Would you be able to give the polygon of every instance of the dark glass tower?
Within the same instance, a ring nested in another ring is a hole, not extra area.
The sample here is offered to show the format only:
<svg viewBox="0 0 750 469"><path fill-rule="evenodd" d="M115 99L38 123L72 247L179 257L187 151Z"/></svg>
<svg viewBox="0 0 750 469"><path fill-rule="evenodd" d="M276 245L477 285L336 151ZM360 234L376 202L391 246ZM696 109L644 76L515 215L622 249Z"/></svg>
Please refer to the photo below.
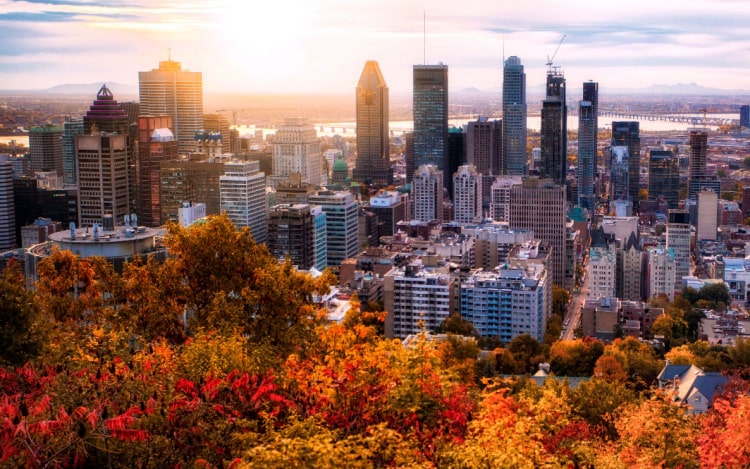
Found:
<svg viewBox="0 0 750 469"><path fill-rule="evenodd" d="M466 134L462 127L450 127L448 135L448 152L449 156L448 159L449 163L448 168L450 174L454 174L458 169L461 166L466 164ZM450 180L449 193L453 194L453 179L451 176Z"/></svg>
<svg viewBox="0 0 750 469"><path fill-rule="evenodd" d="M677 209L679 200L679 166L678 158L674 156L670 150L651 150L649 161L649 179L648 190L650 199L654 199L663 196L670 209Z"/></svg>
<svg viewBox="0 0 750 469"><path fill-rule="evenodd" d="M437 65L414 65L413 70L413 108L414 130L414 167L418 168L423 165L434 165L444 173L444 187L449 187L452 176L448 169L448 67L444 64Z"/></svg>
<svg viewBox="0 0 750 469"><path fill-rule="evenodd" d="M596 112L592 103L588 100L584 100L579 103L578 160L577 164L578 172L578 205L581 207L593 212L596 204L595 189L596 160L597 144Z"/></svg>
<svg viewBox="0 0 750 469"><path fill-rule="evenodd" d="M541 123L541 164L540 173L541 177L552 179L556 184L565 185L567 169L567 117L566 94L566 82L562 72L554 68L547 71L546 97L542 104Z"/></svg>
<svg viewBox="0 0 750 469"><path fill-rule="evenodd" d="M626 146L628 149L628 195L635 208L639 199L640 183L640 147L639 122L635 121L613 121L612 126L612 146Z"/></svg>
<svg viewBox="0 0 750 469"><path fill-rule="evenodd" d="M503 86L503 129L502 174L515 175L525 175L527 171L527 156L526 152L527 136L526 76L520 58L511 55L504 63Z"/></svg>
<svg viewBox="0 0 750 469"><path fill-rule="evenodd" d="M691 131L689 138L690 152L688 194L690 199L696 199L698 193L705 187L713 189L718 194L720 194L720 182L715 174L710 176L707 172L707 164L708 136L706 132L700 131Z"/></svg>
<svg viewBox="0 0 750 469"><path fill-rule="evenodd" d="M740 107L740 127L744 127L746 128L750 127L750 105L743 105L741 106Z"/></svg>
<svg viewBox="0 0 750 469"><path fill-rule="evenodd" d="M390 184L392 179L392 171L390 166L389 147L389 90L376 61L367 61L360 77L356 90L356 104L357 126L356 134L357 150L356 164L353 173L353 180L384 185Z"/></svg>

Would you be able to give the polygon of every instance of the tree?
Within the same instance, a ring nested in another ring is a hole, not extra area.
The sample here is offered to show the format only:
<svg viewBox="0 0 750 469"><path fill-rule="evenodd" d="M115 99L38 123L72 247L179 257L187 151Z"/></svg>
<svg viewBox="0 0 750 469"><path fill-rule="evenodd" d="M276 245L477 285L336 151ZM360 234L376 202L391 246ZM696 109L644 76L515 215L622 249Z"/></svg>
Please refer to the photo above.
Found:
<svg viewBox="0 0 750 469"><path fill-rule="evenodd" d="M614 356L608 355L601 355L595 364L593 376L597 379L601 379L613 383L624 383L628 377L622 365Z"/></svg>
<svg viewBox="0 0 750 469"><path fill-rule="evenodd" d="M24 278L17 265L13 263L5 269L0 277L0 364L19 365L36 356L40 351L44 340L42 326L43 318L35 301L34 295L26 290L24 286Z"/></svg>
<svg viewBox="0 0 750 469"><path fill-rule="evenodd" d="M459 314L451 314L444 319L440 326L439 332L450 334L454 334L472 337L478 337L479 335L476 329L472 323L464 318Z"/></svg>
<svg viewBox="0 0 750 469"><path fill-rule="evenodd" d="M604 346L599 340L588 338L571 341L560 341L552 345L549 352L551 371L559 376L590 376L593 374L595 365L597 361L604 352Z"/></svg>
<svg viewBox="0 0 750 469"><path fill-rule="evenodd" d="M528 334L522 334L513 338L508 345L508 349L517 364L522 365L523 372L530 373L535 372L538 364L542 362L545 358L541 355L541 347L538 341Z"/></svg>
<svg viewBox="0 0 750 469"><path fill-rule="evenodd" d="M750 467L750 448L747 443L750 439L750 396L741 395L729 397L720 397L714 401L713 408L699 418L700 432L697 438L697 448L701 463L701 467L712 468L731 468Z"/></svg>
<svg viewBox="0 0 750 469"><path fill-rule="evenodd" d="M552 314L564 318L566 314L568 305L570 301L571 296L569 291L565 289L553 284L552 291Z"/></svg>

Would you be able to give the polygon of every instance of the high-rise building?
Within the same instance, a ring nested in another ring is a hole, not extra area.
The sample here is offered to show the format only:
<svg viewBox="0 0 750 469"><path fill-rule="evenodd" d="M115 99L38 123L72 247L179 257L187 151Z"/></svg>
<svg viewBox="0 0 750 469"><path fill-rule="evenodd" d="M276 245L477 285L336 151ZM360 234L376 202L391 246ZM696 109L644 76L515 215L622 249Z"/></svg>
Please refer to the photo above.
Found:
<svg viewBox="0 0 750 469"><path fill-rule="evenodd" d="M503 118L502 123L503 129L502 174L513 175L526 175L528 166L526 150L527 138L526 76L520 58L511 55L504 63L503 84Z"/></svg>
<svg viewBox="0 0 750 469"><path fill-rule="evenodd" d="M626 201L630 200L630 185L629 181L631 176L630 169L630 157L628 148L625 146L614 146L610 148L611 155L610 170L610 201L616 201L621 200Z"/></svg>
<svg viewBox="0 0 750 469"><path fill-rule="evenodd" d="M129 119L128 115L121 105L115 100L112 92L104 85L102 85L89 109L83 118L84 134L90 134L102 132L115 133L122 135L129 136Z"/></svg>
<svg viewBox="0 0 750 469"><path fill-rule="evenodd" d="M707 171L707 161L708 139L706 132L694 130L690 132L689 138L690 154L688 188L688 197L691 199L696 199L698 193L705 188L710 188L720 196L720 182L717 175L709 175Z"/></svg>
<svg viewBox="0 0 750 469"><path fill-rule="evenodd" d="M661 195L668 204L671 209L677 208L679 201L679 159L669 150L651 150L649 161L649 178L648 193L650 199L656 199Z"/></svg>
<svg viewBox="0 0 750 469"><path fill-rule="evenodd" d="M434 220L442 220L443 196L443 177L442 172L434 165L422 165L416 171L412 183L412 196L414 207L414 219L424 222L428 222Z"/></svg>
<svg viewBox="0 0 750 469"><path fill-rule="evenodd" d="M270 207L268 223L268 240L267 244L270 254L282 261L288 256L293 264L302 270L307 270L315 266L315 227L314 218L311 213L310 206L306 204L283 204Z"/></svg>
<svg viewBox="0 0 750 469"><path fill-rule="evenodd" d="M265 175L260 169L259 161L241 161L235 160L224 164L224 174L219 179L220 199L221 211L239 228L248 227L256 243L265 243L267 239L267 223L268 209L267 205Z"/></svg>
<svg viewBox="0 0 750 469"><path fill-rule="evenodd" d="M357 152L356 164L353 173L353 180L385 185L390 184L392 180L392 170L390 165L389 142L389 90L377 62L373 61L367 61L360 77L356 90L356 104L357 126L356 132Z"/></svg>
<svg viewBox="0 0 750 469"><path fill-rule="evenodd" d="M322 172L322 156L320 146L320 142L314 127L303 119L289 118L280 127L273 138L273 181L287 181L292 172L302 174L302 182L314 185L320 185Z"/></svg>
<svg viewBox="0 0 750 469"><path fill-rule="evenodd" d="M670 301L674 301L675 292L677 263L676 262L675 253L673 249L658 247L647 250L648 262L647 272L648 282L648 290L646 295L649 300L660 295L665 295ZM679 283L683 281L680 278Z"/></svg>
<svg viewBox="0 0 750 469"><path fill-rule="evenodd" d="M334 191L324 190L307 197L310 205L320 205L326 216L327 254L327 266L339 266L344 260L355 257L359 251L358 238L358 202L352 198L351 193L344 191Z"/></svg>
<svg viewBox="0 0 750 469"><path fill-rule="evenodd" d="M327 217L321 206L315 205L310 206L311 215L313 216L314 230L315 268L320 271L323 271L327 266L328 259L327 248Z"/></svg>
<svg viewBox="0 0 750 469"><path fill-rule="evenodd" d="M128 163L128 135L101 132L93 135L82 134L76 137L76 156L79 192L78 203L78 227L88 227L102 223L104 215L110 214L116 220L123 220L124 216L130 214L130 173Z"/></svg>
<svg viewBox="0 0 750 469"><path fill-rule="evenodd" d="M669 210L666 234L666 248L672 251L675 263L675 276L674 291L681 291L682 287L683 277L690 275L691 257L691 227L689 219L689 212L686 210Z"/></svg>
<svg viewBox="0 0 750 469"><path fill-rule="evenodd" d="M75 137L84 132L84 125L82 120L70 120L63 123L62 145L63 157L63 184L70 186L76 186L77 180L75 154Z"/></svg>
<svg viewBox="0 0 750 469"><path fill-rule="evenodd" d="M628 194L629 198L636 206L639 199L640 185L640 151L641 147L640 143L639 122L635 121L612 121L612 146L624 146L628 148Z"/></svg>
<svg viewBox="0 0 750 469"><path fill-rule="evenodd" d="M8 250L17 247L15 217L13 175L13 168L6 155L0 155L0 251Z"/></svg>
<svg viewBox="0 0 750 469"><path fill-rule="evenodd" d="M78 223L77 209L78 191L75 187L61 188L51 188L40 186L38 179L30 177L20 177L13 180L13 190L14 198L16 235L20 240L22 227L32 224L39 218L45 218L61 222L63 227L67 228L71 222Z"/></svg>
<svg viewBox="0 0 750 469"><path fill-rule="evenodd" d="M444 187L449 187L452 173L448 173L448 65L439 64L437 65L413 65L413 108L414 130L414 167L418 168L423 165L434 165L443 172L444 180Z"/></svg>
<svg viewBox="0 0 750 469"><path fill-rule="evenodd" d="M508 256L511 250L515 246L520 245L527 241L531 241L534 237L532 232L528 230L509 230L507 223L489 223L484 222L476 227L467 226L462 229L462 233L467 235L474 239L473 249L474 253L473 255L474 259L472 267L480 268L486 271L490 271L503 264L508 260Z"/></svg>
<svg viewBox="0 0 750 469"><path fill-rule="evenodd" d="M467 142L466 140L467 134L463 127L450 127L448 131L448 171L453 174L457 171L459 166L467 164L466 147ZM407 173L407 179L410 183L414 173L413 160L412 162L411 173ZM452 193L452 180L450 180L451 185L448 189L449 193Z"/></svg>
<svg viewBox="0 0 750 469"><path fill-rule="evenodd" d="M588 298L594 299L603 298L611 298L615 296L616 288L616 253L613 236L607 235L601 227L591 230L591 244L589 250L589 259L587 267L587 273L589 277L589 283Z"/></svg>
<svg viewBox="0 0 750 469"><path fill-rule="evenodd" d="M541 120L541 160L540 177L549 178L559 185L564 185L566 181L567 169L567 116L566 93L566 81L562 72L557 69L551 69L547 71L546 96L542 103Z"/></svg>
<svg viewBox="0 0 750 469"><path fill-rule="evenodd" d="M593 81L588 81L583 83L583 90L582 101L586 101L590 102L593 109L593 113L595 120L594 128L598 130L598 83Z"/></svg>
<svg viewBox="0 0 750 469"><path fill-rule="evenodd" d="M467 123L466 140L466 164L474 166L481 175L483 191L482 198L482 206L488 209L491 196L491 187L495 177L502 175L502 120L491 121L486 117L479 117L478 120Z"/></svg>
<svg viewBox="0 0 750 469"><path fill-rule="evenodd" d="M696 230L696 241L709 240L716 241L719 221L717 216L718 212L719 204L718 194L709 188L705 188L697 193L697 213L695 226Z"/></svg>
<svg viewBox="0 0 750 469"><path fill-rule="evenodd" d="M564 185L555 184L552 180L529 177L523 179L521 185L514 185L510 187L510 212L509 223L511 229L523 229L533 231L534 236L552 249L551 264L552 282L560 286L564 286L565 276L566 252L566 189Z"/></svg>
<svg viewBox="0 0 750 469"><path fill-rule="evenodd" d="M740 106L740 127L749 128L750 126L750 105L744 105Z"/></svg>
<svg viewBox="0 0 750 469"><path fill-rule="evenodd" d="M393 236L398 230L398 223L402 221L408 220L407 212L408 208L407 204L397 191L382 191L375 196L370 198L369 204L365 206L366 211L374 213L378 219L378 238L385 236Z"/></svg>
<svg viewBox="0 0 750 469"><path fill-rule="evenodd" d="M597 109L594 103L598 101L598 84L593 82L586 82L583 89L584 99L579 104L578 151L577 169L578 173L578 205L592 213L596 207L596 198L595 181L597 162ZM586 100L587 97L595 101Z"/></svg>
<svg viewBox="0 0 750 469"><path fill-rule="evenodd" d="M501 222L510 222L510 194L512 186L518 185L522 184L522 176L503 176L495 179L492 184L491 190L490 215L493 220Z"/></svg>
<svg viewBox="0 0 750 469"><path fill-rule="evenodd" d="M617 287L616 296L624 300L631 301L636 301L641 300L643 296L642 287L643 253L636 233L631 233L627 239L623 240L617 240L618 244L617 253Z"/></svg>
<svg viewBox="0 0 750 469"><path fill-rule="evenodd" d="M205 203L207 215L217 215L221 213L221 203L219 179L224 173L224 160L201 160L185 158L181 158L160 163L160 176L161 184L160 195L161 217L162 224L168 221L178 222L179 218L179 209L186 203Z"/></svg>
<svg viewBox="0 0 750 469"><path fill-rule="evenodd" d="M454 220L458 223L477 223L481 221L482 217L482 176L477 170L477 168L471 165L462 165L453 176L453 181L454 193L453 197L454 209Z"/></svg>
<svg viewBox="0 0 750 469"><path fill-rule="evenodd" d="M31 127L29 134L29 143L30 167L32 174L39 172L47 172L54 171L58 176L62 177L64 173L63 150L62 142L63 128L51 125L36 127Z"/></svg>
<svg viewBox="0 0 750 469"><path fill-rule="evenodd" d="M203 128L203 98L202 73L182 70L180 62L170 60L159 62L159 68L148 71L139 72L140 113L146 115L171 115L173 122L173 131L178 141L178 150L181 155L193 151L195 147L194 134Z"/></svg>
<svg viewBox="0 0 750 469"><path fill-rule="evenodd" d="M138 116L138 150L136 210L141 224L145 226L154 227L162 225L167 220L162 220L161 201L161 163L176 159L178 155L178 143L171 130L172 126L172 118L168 115L163 116Z"/></svg>

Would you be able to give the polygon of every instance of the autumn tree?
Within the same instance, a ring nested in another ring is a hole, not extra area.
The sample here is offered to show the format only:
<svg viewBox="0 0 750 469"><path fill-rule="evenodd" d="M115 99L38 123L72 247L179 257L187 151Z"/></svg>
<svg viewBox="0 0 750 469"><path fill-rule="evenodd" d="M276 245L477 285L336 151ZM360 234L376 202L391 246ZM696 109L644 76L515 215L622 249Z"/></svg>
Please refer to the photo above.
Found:
<svg viewBox="0 0 750 469"><path fill-rule="evenodd" d="M550 363L552 372L558 375L565 376L590 376L593 374L595 365L600 356L604 353L604 346L600 341L589 338L570 341L562 341L554 343L550 350Z"/></svg>
<svg viewBox="0 0 750 469"><path fill-rule="evenodd" d="M38 354L44 341L44 331L42 325L43 318L32 294L25 289L24 283L25 279L16 264L12 264L5 269L0 277L0 364L20 365Z"/></svg>

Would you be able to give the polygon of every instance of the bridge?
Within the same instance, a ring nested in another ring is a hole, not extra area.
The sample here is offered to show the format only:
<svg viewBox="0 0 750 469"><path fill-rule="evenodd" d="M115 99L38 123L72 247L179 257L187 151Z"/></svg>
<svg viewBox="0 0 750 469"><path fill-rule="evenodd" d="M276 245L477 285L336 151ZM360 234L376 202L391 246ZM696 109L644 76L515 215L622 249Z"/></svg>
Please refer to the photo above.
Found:
<svg viewBox="0 0 750 469"><path fill-rule="evenodd" d="M608 117L621 120L642 121L661 121L690 124L696 126L701 126L703 125L716 127L724 125L739 125L739 119L707 116L705 118L701 116L676 114L655 114L634 112L599 110L598 117Z"/></svg>

